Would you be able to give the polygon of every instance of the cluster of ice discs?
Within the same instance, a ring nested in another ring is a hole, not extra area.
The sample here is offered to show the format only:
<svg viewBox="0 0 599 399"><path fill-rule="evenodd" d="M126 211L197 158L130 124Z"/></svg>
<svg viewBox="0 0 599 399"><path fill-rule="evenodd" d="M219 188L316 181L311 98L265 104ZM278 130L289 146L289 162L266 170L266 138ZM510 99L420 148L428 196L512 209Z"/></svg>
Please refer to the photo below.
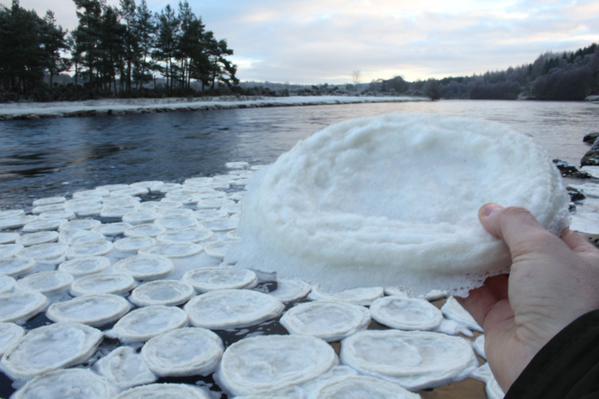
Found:
<svg viewBox="0 0 599 399"><path fill-rule="evenodd" d="M502 395L487 366L480 367L475 352L484 357L481 339L471 340L483 330L452 297L439 309L443 292L432 292L424 298L411 298L395 287L365 287L330 294L300 280L275 278L225 262L226 249L237 242L236 227L244 185L257 168L241 162L226 164L230 171L223 175L187 179L181 184L154 181L111 185L74 193L70 198L57 197L35 200L30 214L18 209L0 212L0 368L14 383L13 399L53 399L214 398L215 393L241 398L419 398L418 390L433 388L472 377L484 382L491 399Z"/></svg>

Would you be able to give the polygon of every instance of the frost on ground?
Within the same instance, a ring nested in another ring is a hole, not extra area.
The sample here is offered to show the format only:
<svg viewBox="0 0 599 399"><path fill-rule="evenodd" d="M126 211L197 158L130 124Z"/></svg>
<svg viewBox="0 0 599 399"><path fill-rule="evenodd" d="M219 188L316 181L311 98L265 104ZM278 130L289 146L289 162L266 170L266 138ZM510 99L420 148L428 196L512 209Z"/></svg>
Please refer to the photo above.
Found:
<svg viewBox="0 0 599 399"><path fill-rule="evenodd" d="M239 240L236 229L244 187L256 169L244 163L232 163L227 175L191 178L182 183L140 182L129 185L116 184L78 192L71 196L37 199L32 215L20 210L0 211L0 354L4 354L0 369L13 380L16 392L11 399L60 398L70 391L75 399L126 399L152 397L220 398L297 398L373 397L417 399L419 388L441 386L472 377L484 382L490 399L502 397L487 367L475 368L471 330L479 330L453 298L439 311L445 292L432 292L424 296L436 305L412 298L396 287L360 287L337 292L326 291L300 279L286 279L224 262L223 255ZM125 238L150 238L150 246L114 245ZM585 186L588 204L578 208L593 207L592 186ZM474 347L480 354L482 338L478 338ZM168 376L168 383L155 383L161 376ZM432 331L404 331L416 327Z"/></svg>
<svg viewBox="0 0 599 399"><path fill-rule="evenodd" d="M266 107L343 104L364 103L374 103L420 101L428 101L428 98L407 96L292 96L290 97L254 97L240 98L236 97L224 98L181 98L159 99L119 99L66 102L32 103L13 103L3 104L0 110L0 120L46 117L63 117L102 114L111 114L201 110Z"/></svg>

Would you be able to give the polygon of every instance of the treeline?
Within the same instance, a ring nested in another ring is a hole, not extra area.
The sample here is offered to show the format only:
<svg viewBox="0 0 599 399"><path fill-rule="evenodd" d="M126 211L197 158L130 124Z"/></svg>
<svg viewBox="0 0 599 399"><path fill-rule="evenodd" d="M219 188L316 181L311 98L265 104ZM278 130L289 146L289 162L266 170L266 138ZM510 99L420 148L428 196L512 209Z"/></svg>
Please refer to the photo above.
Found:
<svg viewBox="0 0 599 399"><path fill-rule="evenodd" d="M77 11L78 25L74 31L68 32L58 25L51 10L42 18L33 11L22 8L17 0L13 0L11 7L0 6L0 100L32 99L39 100L78 99L117 96L127 97L140 96L188 95L209 92L230 91L235 89L239 82L236 76L237 68L227 57L233 54L226 41L217 39L212 31L207 30L201 19L194 14L187 0L180 1L176 10L167 4L158 14L152 13L144 0L138 4L133 0L121 0L119 6L108 6L104 0L74 0ZM73 77L66 77L68 84L56 84L57 76L64 80L66 71Z"/></svg>
<svg viewBox="0 0 599 399"><path fill-rule="evenodd" d="M519 99L558 100L566 101L575 100L583 100L591 94L599 94L599 47L596 43L573 52L553 53L547 53L540 56L531 64L508 69L504 71L488 72L484 74L465 77L451 77L438 80L432 79L425 81L408 82L399 77L387 80L381 80L371 83L368 90L372 92L424 95L434 98L461 99Z"/></svg>

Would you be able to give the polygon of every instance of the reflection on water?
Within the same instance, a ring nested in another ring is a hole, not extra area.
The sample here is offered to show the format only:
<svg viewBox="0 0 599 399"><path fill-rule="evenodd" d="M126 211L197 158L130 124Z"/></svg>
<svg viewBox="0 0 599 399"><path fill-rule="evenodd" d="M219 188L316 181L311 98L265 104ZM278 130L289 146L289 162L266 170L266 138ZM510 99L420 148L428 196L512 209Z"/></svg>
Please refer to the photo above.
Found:
<svg viewBox="0 0 599 399"><path fill-rule="evenodd" d="M442 101L431 103L396 103L247 109L71 118L0 122L0 208L27 206L35 198L65 193L109 183L129 183L142 180L181 180L189 176L208 175L223 172L225 162L230 160L247 161L258 164L271 162L301 139L329 124L354 117L378 115L391 112L421 112L482 118L506 123L535 138L548 150L551 156L577 163L586 149L581 140L583 135L596 128L599 117L599 105L580 103L489 101Z"/></svg>

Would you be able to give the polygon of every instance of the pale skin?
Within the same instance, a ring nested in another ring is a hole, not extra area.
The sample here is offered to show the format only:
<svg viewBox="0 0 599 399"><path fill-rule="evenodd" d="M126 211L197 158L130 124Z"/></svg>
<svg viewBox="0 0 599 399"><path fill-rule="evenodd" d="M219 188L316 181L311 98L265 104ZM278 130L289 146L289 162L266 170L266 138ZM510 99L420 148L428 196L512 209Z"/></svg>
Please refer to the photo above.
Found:
<svg viewBox="0 0 599 399"><path fill-rule="evenodd" d="M545 230L527 210L520 208L504 208L495 204L487 204L480 209L479 216L481 223L490 234L504 241L510 250L512 262L510 274L487 279L483 287L471 291L468 297L460 301L463 305L484 328L486 345L485 349L490 366L499 384L506 392L532 359L551 338L576 319L586 313L599 308L599 250L577 233L566 230L558 237Z"/></svg>

